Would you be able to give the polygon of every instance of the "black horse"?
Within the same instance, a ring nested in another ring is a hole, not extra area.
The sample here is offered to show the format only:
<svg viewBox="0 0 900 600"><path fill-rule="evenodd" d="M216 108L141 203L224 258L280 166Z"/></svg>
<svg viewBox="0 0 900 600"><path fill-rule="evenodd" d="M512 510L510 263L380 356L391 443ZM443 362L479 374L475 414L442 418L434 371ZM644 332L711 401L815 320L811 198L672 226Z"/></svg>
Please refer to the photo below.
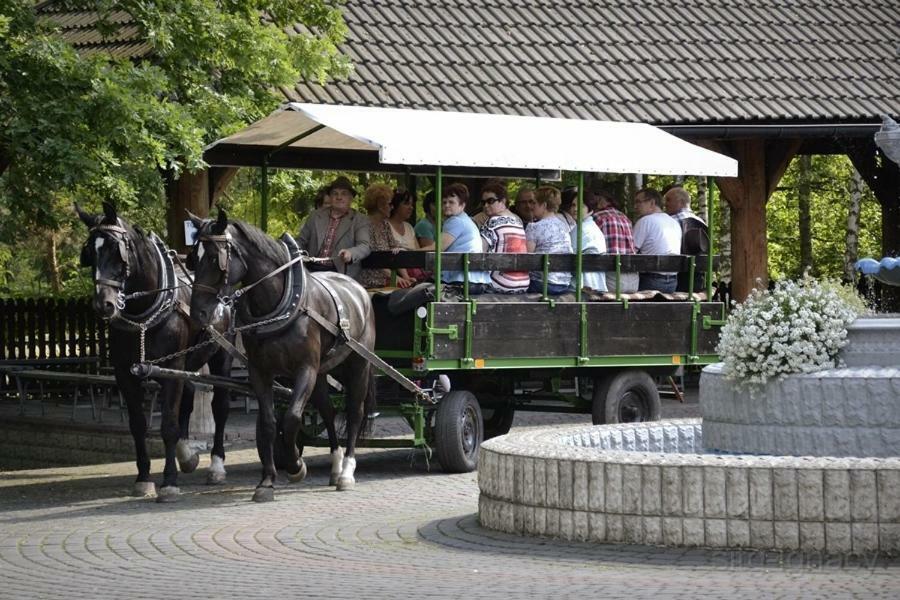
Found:
<svg viewBox="0 0 900 600"><path fill-rule="evenodd" d="M153 495L155 487L150 478L150 463L146 443L147 422L143 410L144 395L140 379L131 374L132 364L175 354L201 341L209 334L197 328L189 316L190 284L176 278L174 266L162 241L153 234L148 235L117 216L116 210L110 203L103 203L103 215L91 215L75 206L78 215L90 232L81 254L82 265L93 267L94 291L93 306L98 315L109 322L109 349L116 380L127 404L130 431L134 439L138 472L132 495ZM163 483L157 496L158 502L173 501L178 497L176 457L183 473L192 472L198 465L199 455L191 450L186 441L190 416L193 408L193 389L179 381L163 379L160 383L161 431L166 457ZM215 433L207 482L211 484L225 482L224 428L229 408L229 393L216 388L212 403ZM229 375L232 358L217 346L209 344L185 355L177 356L161 363L168 368L196 370L207 364L213 374ZM225 311L217 314L211 324L223 332L229 325L230 314Z"/></svg>
<svg viewBox="0 0 900 600"><path fill-rule="evenodd" d="M256 501L273 500L276 469L273 456L275 442L282 444L289 478L295 481L303 478L306 470L295 443L306 403L311 397L328 427L332 451L332 482L340 490L351 489L355 483L355 448L366 412L374 407L374 380L369 363L343 343L338 327L371 351L375 340L374 314L368 293L354 279L335 273L307 273L294 240L285 234L280 243L256 228L241 221L229 221L221 208L216 221L191 217L198 230L198 242L189 256L189 263L195 270L191 307L192 316L203 324L220 311L223 290L241 283L246 294L237 304L236 311L249 361L249 381L258 398L260 409L257 422L257 445L262 466L262 478L252 498ZM346 457L337 446L332 409L328 398L326 376L329 372L345 387L348 423ZM277 440L272 385L276 376L292 379L293 391L284 419L282 439ZM292 261L291 267L278 270Z"/></svg>

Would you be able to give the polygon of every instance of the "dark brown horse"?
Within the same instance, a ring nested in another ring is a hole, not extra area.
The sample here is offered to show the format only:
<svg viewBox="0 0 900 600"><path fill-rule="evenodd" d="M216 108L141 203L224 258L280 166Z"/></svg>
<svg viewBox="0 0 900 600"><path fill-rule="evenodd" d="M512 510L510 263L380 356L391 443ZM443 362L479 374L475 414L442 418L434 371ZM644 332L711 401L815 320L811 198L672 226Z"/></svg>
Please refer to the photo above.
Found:
<svg viewBox="0 0 900 600"><path fill-rule="evenodd" d="M105 202L103 215L88 214L76 206L76 211L90 232L81 254L82 265L93 268L94 292L93 305L97 314L109 322L109 350L117 384L127 404L130 431L134 440L138 473L133 492L136 496L152 495L156 488L150 479L150 463L146 442L147 424L143 409L144 394L140 379L129 371L133 364L174 354L201 341L209 334L197 328L188 315L190 299L189 283L177 279L174 266L163 243L153 234L148 235L119 217L111 204ZM199 461L199 455L191 450L186 441L193 404L193 389L176 380L160 380L161 431L166 457L163 483L157 496L157 501L173 501L178 497L176 457L183 473L194 471ZM229 407L228 391L217 389L214 394L212 406L216 428L207 483L222 483L225 479L224 429ZM174 357L161 363L169 368L195 370L208 363L211 373L229 375L232 359L227 353L210 344L188 354ZM231 316L225 311L216 315L211 324L221 331L226 331Z"/></svg>
<svg viewBox="0 0 900 600"><path fill-rule="evenodd" d="M370 365L321 324L320 320L345 329L346 333L369 349L373 349L375 338L374 314L368 293L354 279L335 273L308 273L302 263L298 248L288 235L278 242L258 229L241 221L228 221L225 211L221 209L216 221L191 218L198 230L198 241L188 259L196 271L191 306L192 317L205 324L220 310L226 288L243 284L246 293L236 304L236 319L240 326L249 361L249 380L258 398L257 445L262 466L262 477L253 497L255 501L273 500L276 471L273 455L275 442L283 445L289 478L299 480L306 472L295 442L300 429L304 407L311 397L329 428L329 436L332 440L332 471L338 490L351 489L355 483L355 448L367 410L374 406L374 382ZM328 400L326 377L329 373L342 383L346 392L348 421L346 455L342 456L335 440L332 409ZM277 439L272 387L275 377L291 378L293 391L284 419L284 439ZM291 267L278 271L291 260L295 261Z"/></svg>

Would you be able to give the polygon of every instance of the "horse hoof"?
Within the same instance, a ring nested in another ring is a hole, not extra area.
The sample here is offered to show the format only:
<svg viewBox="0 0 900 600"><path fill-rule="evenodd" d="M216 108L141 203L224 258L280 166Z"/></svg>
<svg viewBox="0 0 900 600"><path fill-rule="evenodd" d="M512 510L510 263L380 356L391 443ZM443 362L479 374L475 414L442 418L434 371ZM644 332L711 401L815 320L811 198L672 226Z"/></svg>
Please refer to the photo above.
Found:
<svg viewBox="0 0 900 600"><path fill-rule="evenodd" d="M355 479L351 478L342 478L344 477L338 479L337 484L337 491L349 491L354 489L355 485Z"/></svg>
<svg viewBox="0 0 900 600"><path fill-rule="evenodd" d="M257 487L252 499L255 502L269 502L274 501L274 487Z"/></svg>
<svg viewBox="0 0 900 600"><path fill-rule="evenodd" d="M159 489L156 500L159 503L166 503L177 502L180 492L179 488L175 486L166 486Z"/></svg>
<svg viewBox="0 0 900 600"><path fill-rule="evenodd" d="M194 453L189 460L183 462L179 461L179 467L181 472L185 474L191 473L195 471L199 463L200 459L199 453Z"/></svg>
<svg viewBox="0 0 900 600"><path fill-rule="evenodd" d="M308 471L305 461L301 461L300 470L296 473L287 473L288 480L293 483L301 482L306 478Z"/></svg>
<svg viewBox="0 0 900 600"><path fill-rule="evenodd" d="M217 485L225 483L226 479L226 474L223 472L211 471L207 473L207 479L206 481L207 485Z"/></svg>
<svg viewBox="0 0 900 600"><path fill-rule="evenodd" d="M337 486L338 484L339 479L340 475L338 472L338 474L332 473L330 477L329 484L329 486Z"/></svg>
<svg viewBox="0 0 900 600"><path fill-rule="evenodd" d="M156 495L156 488L154 482L135 482L132 491L131 496L136 497L152 497Z"/></svg>

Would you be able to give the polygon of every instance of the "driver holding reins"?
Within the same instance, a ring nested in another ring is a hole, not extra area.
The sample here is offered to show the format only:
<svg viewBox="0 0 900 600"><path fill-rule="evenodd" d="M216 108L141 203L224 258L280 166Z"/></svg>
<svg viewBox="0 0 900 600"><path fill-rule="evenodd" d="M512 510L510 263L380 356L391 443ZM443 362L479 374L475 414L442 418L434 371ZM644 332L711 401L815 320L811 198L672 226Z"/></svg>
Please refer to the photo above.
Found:
<svg viewBox="0 0 900 600"><path fill-rule="evenodd" d="M350 208L351 202L356 193L348 178L339 175L330 185L327 192L328 197L324 207L315 211L302 227L297 241L301 249L307 251L310 256L331 260L324 263L306 263L312 270L333 270L345 273L355 279L359 278L361 270L360 262L370 254L371 227L369 218Z"/></svg>

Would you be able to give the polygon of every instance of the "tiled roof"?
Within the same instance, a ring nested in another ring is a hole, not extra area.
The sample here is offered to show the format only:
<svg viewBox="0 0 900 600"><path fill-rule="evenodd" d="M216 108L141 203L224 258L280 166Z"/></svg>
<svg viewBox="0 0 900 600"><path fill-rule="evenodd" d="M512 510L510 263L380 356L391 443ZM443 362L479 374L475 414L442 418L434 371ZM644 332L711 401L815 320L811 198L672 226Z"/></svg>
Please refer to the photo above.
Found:
<svg viewBox="0 0 900 600"><path fill-rule="evenodd" d="M139 29L129 14L121 11L114 11L107 17L106 22L111 30L102 33L98 28L99 17L97 13L92 11L70 11L51 1L40 4L37 8L38 13L43 20L58 27L62 37L84 55L101 52L120 58L138 58L146 56L151 52L151 46L142 37Z"/></svg>
<svg viewBox="0 0 900 600"><path fill-rule="evenodd" d="M306 82L281 90L288 99L315 102L648 122L658 124L875 122L881 112L900 116L900 13L897 0L345 0L343 10L349 31L341 50L352 59L356 70L348 79L323 86ZM125 12L112 15L116 33L104 39L96 30L97 17L91 13L57 12L49 1L38 10L61 26L62 35L83 52L103 51L131 58L145 56L150 50Z"/></svg>
<svg viewBox="0 0 900 600"><path fill-rule="evenodd" d="M283 91L290 99L318 102L633 121L667 124L875 121L880 113L900 114L900 5L894 0L347 0L343 11L350 32L342 49L355 63L355 72L349 79L322 86L305 82Z"/></svg>

